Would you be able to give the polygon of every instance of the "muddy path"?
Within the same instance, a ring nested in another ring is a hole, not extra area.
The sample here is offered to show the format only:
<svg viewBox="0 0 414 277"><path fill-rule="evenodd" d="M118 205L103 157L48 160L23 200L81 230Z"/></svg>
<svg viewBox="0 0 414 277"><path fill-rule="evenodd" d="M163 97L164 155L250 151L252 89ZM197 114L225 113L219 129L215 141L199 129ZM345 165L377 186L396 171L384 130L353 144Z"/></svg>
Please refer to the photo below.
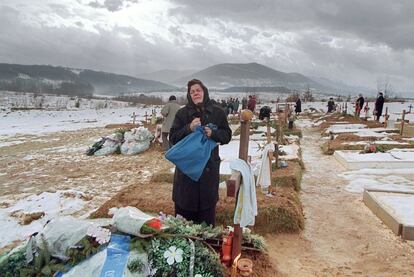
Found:
<svg viewBox="0 0 414 277"><path fill-rule="evenodd" d="M362 194L349 192L344 189L348 181L336 175L347 170L332 157L323 155L320 148L321 142L319 133L308 128L304 128L301 144L306 170L302 182L301 200L304 207L305 219L305 230L299 234L287 234L267 236L270 257L277 266L279 270L287 276L414 276L414 244L403 240L392 233L362 202Z"/></svg>

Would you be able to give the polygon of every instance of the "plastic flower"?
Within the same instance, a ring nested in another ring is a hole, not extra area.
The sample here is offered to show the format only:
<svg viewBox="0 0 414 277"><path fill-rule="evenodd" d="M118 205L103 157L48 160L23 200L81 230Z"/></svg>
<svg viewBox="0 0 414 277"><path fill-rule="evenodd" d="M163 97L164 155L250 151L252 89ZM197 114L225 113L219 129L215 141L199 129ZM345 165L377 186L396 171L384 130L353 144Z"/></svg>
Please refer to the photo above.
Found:
<svg viewBox="0 0 414 277"><path fill-rule="evenodd" d="M164 253L164 258L166 258L169 265L173 265L175 261L176 262L178 263L182 262L183 258L182 256L183 254L183 250L178 248L178 249L174 246L170 246Z"/></svg>
<svg viewBox="0 0 414 277"><path fill-rule="evenodd" d="M88 227L87 231L87 235L93 238L95 238L96 242L97 242L101 245L108 243L110 240L111 234L110 230L98 226L94 226L92 225Z"/></svg>

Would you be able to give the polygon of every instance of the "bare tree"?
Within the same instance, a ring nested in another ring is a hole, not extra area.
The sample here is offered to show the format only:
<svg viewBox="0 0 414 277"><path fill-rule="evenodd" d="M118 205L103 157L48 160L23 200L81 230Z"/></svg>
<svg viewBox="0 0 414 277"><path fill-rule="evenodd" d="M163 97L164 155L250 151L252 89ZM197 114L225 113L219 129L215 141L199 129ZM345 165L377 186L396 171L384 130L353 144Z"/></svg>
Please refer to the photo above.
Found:
<svg viewBox="0 0 414 277"><path fill-rule="evenodd" d="M377 88L378 92L382 92L383 94L384 99L387 99L392 97L393 93L393 91L391 83L388 76L387 76L380 78L382 77L377 78Z"/></svg>

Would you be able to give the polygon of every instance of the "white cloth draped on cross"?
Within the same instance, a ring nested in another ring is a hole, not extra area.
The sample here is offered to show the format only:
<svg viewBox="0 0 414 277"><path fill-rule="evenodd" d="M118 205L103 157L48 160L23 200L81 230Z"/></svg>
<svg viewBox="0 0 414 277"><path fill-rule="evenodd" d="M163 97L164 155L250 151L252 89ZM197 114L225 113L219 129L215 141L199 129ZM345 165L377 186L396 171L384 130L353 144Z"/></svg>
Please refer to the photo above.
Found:
<svg viewBox="0 0 414 277"><path fill-rule="evenodd" d="M245 161L241 159L235 159L230 161L230 168L235 171L239 171L242 175L242 179L237 200L237 203L234 215L234 224L240 224L240 227L253 226L255 222L255 216L258 214L257 209L257 204L255 183L253 171L250 164Z"/></svg>
<svg viewBox="0 0 414 277"><path fill-rule="evenodd" d="M269 160L269 151L275 151L275 148L273 143L272 143L265 145L264 149L262 153L262 162L260 168L260 169L257 180L257 185L261 187L263 189L267 189L271 184L271 170Z"/></svg>

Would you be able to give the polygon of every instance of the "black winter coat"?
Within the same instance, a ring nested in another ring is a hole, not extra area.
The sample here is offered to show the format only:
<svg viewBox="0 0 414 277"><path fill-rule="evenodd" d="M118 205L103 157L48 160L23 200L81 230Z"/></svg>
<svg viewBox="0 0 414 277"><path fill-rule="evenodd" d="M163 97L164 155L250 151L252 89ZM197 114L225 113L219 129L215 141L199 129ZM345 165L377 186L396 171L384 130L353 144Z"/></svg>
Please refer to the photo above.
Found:
<svg viewBox="0 0 414 277"><path fill-rule="evenodd" d="M376 100L375 105L376 116L380 117L382 114L383 107L384 103L384 98L383 96L379 96Z"/></svg>
<svg viewBox="0 0 414 277"><path fill-rule="evenodd" d="M359 107L360 111L361 109L362 111L363 107L365 100L363 97L359 97L356 102Z"/></svg>
<svg viewBox="0 0 414 277"><path fill-rule="evenodd" d="M195 211L211 209L215 206L219 198L219 170L220 166L219 147L216 147L212 152L210 158L205 167L199 181L195 182L187 176L176 167L174 176L173 193L173 200L177 206L188 211ZM194 106L186 105L177 112L170 133L170 140L173 145L191 133L190 124L195 117L200 117L202 125L206 125L211 122L219 128L212 131L211 139L221 144L227 144L231 140L232 132L228 124L227 117L221 107L214 105L210 102L205 104L204 114L202 115L196 110Z"/></svg>
<svg viewBox="0 0 414 277"><path fill-rule="evenodd" d="M295 112L298 113L302 112L301 105L301 101L299 98L296 102L295 107Z"/></svg>

